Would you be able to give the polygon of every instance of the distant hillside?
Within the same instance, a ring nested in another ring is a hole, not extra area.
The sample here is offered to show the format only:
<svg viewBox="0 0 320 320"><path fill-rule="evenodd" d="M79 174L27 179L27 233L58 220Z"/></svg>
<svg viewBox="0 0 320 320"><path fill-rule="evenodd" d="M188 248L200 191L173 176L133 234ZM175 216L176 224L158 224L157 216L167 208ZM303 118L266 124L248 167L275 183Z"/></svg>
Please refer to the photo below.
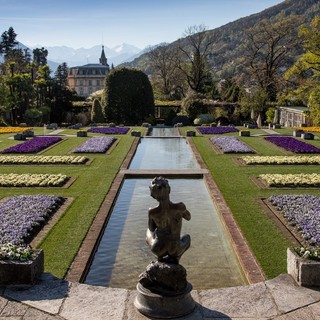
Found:
<svg viewBox="0 0 320 320"><path fill-rule="evenodd" d="M242 18L215 29L207 31L207 36L216 38L211 57L209 61L210 66L214 67L218 75L222 77L232 76L235 71L234 67L236 60L245 54L241 45L245 40L244 30L252 27L258 22L263 19L269 19L271 24L278 21L283 13L287 16L292 15L299 15L303 17L302 20L305 23L309 23L316 15L320 15L320 0L287 0L279 4L269 8L259 13ZM129 63L121 64L125 66L137 68L149 74L154 73L150 65L147 52ZM168 45L171 46L175 46L178 40ZM297 25L297 30L301 25ZM179 40L183 42L184 38Z"/></svg>

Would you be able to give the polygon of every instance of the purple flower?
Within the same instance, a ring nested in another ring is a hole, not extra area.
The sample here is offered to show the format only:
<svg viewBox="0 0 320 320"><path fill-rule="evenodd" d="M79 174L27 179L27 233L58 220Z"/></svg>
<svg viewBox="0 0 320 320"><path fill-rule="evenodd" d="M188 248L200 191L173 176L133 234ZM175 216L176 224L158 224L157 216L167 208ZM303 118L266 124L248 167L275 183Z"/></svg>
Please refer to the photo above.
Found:
<svg viewBox="0 0 320 320"><path fill-rule="evenodd" d="M129 128L127 127L92 127L86 131L90 132L106 134L126 134L129 130Z"/></svg>
<svg viewBox="0 0 320 320"><path fill-rule="evenodd" d="M296 139L292 137L276 136L268 136L270 137L265 137L266 140L275 144L278 146L295 153L320 153L320 149L310 144Z"/></svg>
<svg viewBox="0 0 320 320"><path fill-rule="evenodd" d="M218 127L197 127L196 129L202 134L221 134L228 133L237 132L239 131L236 127L232 126L222 126Z"/></svg>
<svg viewBox="0 0 320 320"><path fill-rule="evenodd" d="M11 243L17 245L27 244L32 238L34 234L50 217L61 205L64 201L63 197L52 195L25 195L13 196L0 205L0 244Z"/></svg>
<svg viewBox="0 0 320 320"><path fill-rule="evenodd" d="M112 137L107 137L102 136L98 137L93 137L89 139L84 143L78 147L73 151L76 153L103 153L107 151L112 145L116 140L116 138Z"/></svg>
<svg viewBox="0 0 320 320"><path fill-rule="evenodd" d="M283 216L287 219L289 224L296 227L296 229L300 232L302 237L311 245L320 245L320 197L312 195L274 195L268 198L272 205L276 206L278 210L282 212Z"/></svg>
<svg viewBox="0 0 320 320"><path fill-rule="evenodd" d="M1 153L31 153L36 153L62 140L62 138L58 137L48 137L44 136L42 137L35 137L22 143L16 145L8 148L0 152Z"/></svg>
<svg viewBox="0 0 320 320"><path fill-rule="evenodd" d="M254 151L248 146L243 142L238 139L238 138L230 136L212 136L210 140L219 148L225 153L254 153Z"/></svg>

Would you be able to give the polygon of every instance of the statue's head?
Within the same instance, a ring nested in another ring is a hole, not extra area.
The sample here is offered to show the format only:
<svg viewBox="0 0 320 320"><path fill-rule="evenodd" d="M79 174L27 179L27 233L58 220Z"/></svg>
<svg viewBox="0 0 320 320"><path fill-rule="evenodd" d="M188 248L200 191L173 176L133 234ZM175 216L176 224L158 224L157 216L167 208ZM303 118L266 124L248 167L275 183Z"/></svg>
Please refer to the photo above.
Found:
<svg viewBox="0 0 320 320"><path fill-rule="evenodd" d="M155 177L151 182L150 186L149 186L151 194L152 197L157 200L163 199L168 197L170 193L170 187L168 182L169 181L162 177Z"/></svg>

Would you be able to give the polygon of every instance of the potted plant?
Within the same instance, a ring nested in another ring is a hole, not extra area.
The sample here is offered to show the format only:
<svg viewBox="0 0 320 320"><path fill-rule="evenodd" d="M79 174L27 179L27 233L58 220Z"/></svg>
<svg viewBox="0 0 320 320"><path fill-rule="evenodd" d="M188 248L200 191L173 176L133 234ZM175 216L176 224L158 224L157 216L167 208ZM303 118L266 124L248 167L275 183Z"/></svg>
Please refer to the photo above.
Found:
<svg viewBox="0 0 320 320"><path fill-rule="evenodd" d="M250 136L250 131L248 130L240 130L239 132L239 136Z"/></svg>
<svg viewBox="0 0 320 320"><path fill-rule="evenodd" d="M299 285L304 286L320 286L320 247L299 247L295 248L287 248L287 271L294 279Z"/></svg>
<svg viewBox="0 0 320 320"><path fill-rule="evenodd" d="M77 131L77 137L87 137L87 131L82 130L78 130L80 131Z"/></svg>
<svg viewBox="0 0 320 320"><path fill-rule="evenodd" d="M20 246L9 243L0 246L0 285L10 285L25 284L29 285L34 283L37 278L44 272L44 253L42 249L37 250L27 246Z"/></svg>

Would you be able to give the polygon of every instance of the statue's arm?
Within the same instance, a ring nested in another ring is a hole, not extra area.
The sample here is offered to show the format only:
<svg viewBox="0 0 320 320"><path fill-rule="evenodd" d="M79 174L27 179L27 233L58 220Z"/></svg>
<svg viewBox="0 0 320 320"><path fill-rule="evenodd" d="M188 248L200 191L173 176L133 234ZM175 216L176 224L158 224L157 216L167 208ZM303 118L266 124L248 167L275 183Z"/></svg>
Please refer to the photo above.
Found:
<svg viewBox="0 0 320 320"><path fill-rule="evenodd" d="M152 217L152 212L153 211L149 210L149 214L148 225L148 229L152 232L154 232L156 228L156 225Z"/></svg>
<svg viewBox="0 0 320 320"><path fill-rule="evenodd" d="M181 203L181 207L182 213L183 218L189 221L191 218L191 214L186 208L186 207L184 203Z"/></svg>

